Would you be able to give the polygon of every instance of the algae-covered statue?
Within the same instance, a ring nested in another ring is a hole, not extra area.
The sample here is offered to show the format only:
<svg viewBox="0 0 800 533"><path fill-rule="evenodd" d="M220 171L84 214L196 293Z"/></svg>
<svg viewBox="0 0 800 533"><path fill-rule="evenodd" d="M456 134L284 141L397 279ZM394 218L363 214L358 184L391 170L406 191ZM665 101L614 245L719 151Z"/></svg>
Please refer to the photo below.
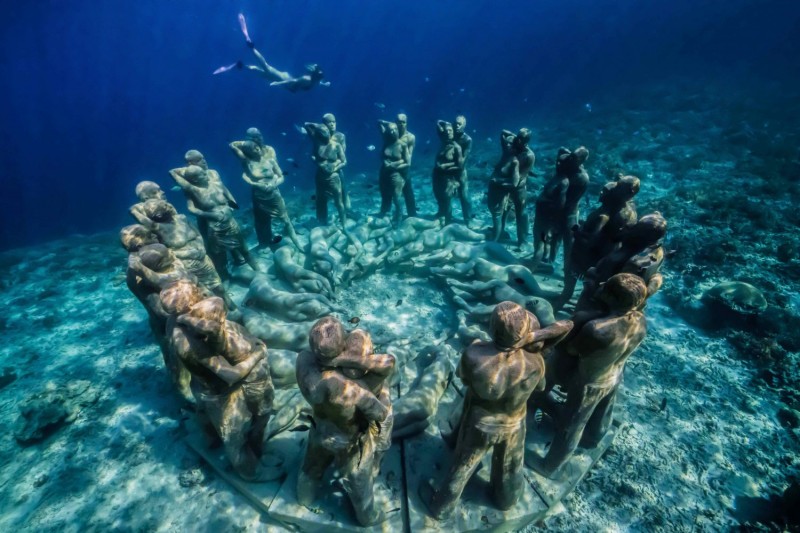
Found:
<svg viewBox="0 0 800 533"><path fill-rule="evenodd" d="M589 155L588 149L581 146L573 152L563 147L559 149L554 176L545 185L536 202L533 231L534 253L534 264L544 259L551 263L555 260L559 242L564 241L564 260L566 265L570 258L573 240L572 228L578 223L579 213L579 203L586 191L589 181L589 177L583 166ZM549 245L549 253L545 256L545 244Z"/></svg>
<svg viewBox="0 0 800 533"><path fill-rule="evenodd" d="M346 336L342 323L332 317L324 317L314 324L309 335L309 349L299 353L297 360L297 381L302 394L313 408L314 424L310 431L305 456L298 479L297 491L298 503L308 506L312 504L326 470L332 465L337 469L354 509L357 520L363 527L382 522L387 517L375 506L373 488L383 454L391 442L392 420L392 407L386 380L394 369L395 359L392 355L375 354L368 334L361 330L355 330Z"/></svg>
<svg viewBox="0 0 800 533"><path fill-rule="evenodd" d="M599 443L610 427L616 395L622 380L626 360L646 336L646 320L640 309L647 295L647 289L641 278L628 272L613 276L601 286L596 297L605 307L605 312L599 317L582 324L576 324L576 330L569 340L559 347L559 356L575 359L574 370L566 382L567 400L563 412L558 416L556 434L546 456L542 458L532 453L526 457L526 464L547 477L559 478L562 469L578 446L593 447Z"/></svg>
<svg viewBox="0 0 800 533"><path fill-rule="evenodd" d="M265 481L275 478L275 473L261 463L265 431L271 414L274 392L267 361L267 349L265 344L250 334L243 326L227 320L225 306L221 298L211 297L192 303L195 294L189 284L179 283L162 290L161 297L166 309L171 310L176 317L170 340L173 350L192 374L191 387L198 406L198 414L208 430L213 428L213 434L221 440L228 458L236 472L244 479L250 481Z"/></svg>
<svg viewBox="0 0 800 533"><path fill-rule="evenodd" d="M403 217L403 212L401 200L405 183L404 174L410 163L410 154L408 146L400 140L398 126L394 123L379 119L379 125L383 139L383 146L381 154L381 165L379 177L379 185L381 197L391 199L391 203L394 207L394 214L393 219L395 223L399 223ZM389 204L382 201L379 216L383 217L388 214Z"/></svg>
<svg viewBox="0 0 800 533"><path fill-rule="evenodd" d="M274 150L270 147L251 140L231 142L229 146L241 163L243 171L242 178L252 189L252 200L255 230L260 247L267 247L273 244L274 240L272 226L273 219L280 219L284 225L284 231L295 246L301 247L291 221L283 198L278 188L284 181L284 177L276 159ZM251 127L252 132L248 136L260 137L260 132Z"/></svg>
<svg viewBox="0 0 800 533"><path fill-rule="evenodd" d="M416 142L416 136L408 130L408 119L406 114L401 113L397 115L396 122L398 128L399 138L406 146L408 151L408 167L401 169L404 181L403 192L407 213L409 217L416 217L417 213L415 197L411 180L410 167Z"/></svg>
<svg viewBox="0 0 800 533"><path fill-rule="evenodd" d="M209 179L208 171L199 166L191 165L189 167L173 169L170 174L184 192L187 199L188 210L199 219L204 219L208 226L209 255L221 277L226 280L229 276L227 268L227 253L239 253L253 270L261 271L247 247L239 225L235 219L224 186L216 180Z"/></svg>
<svg viewBox="0 0 800 533"><path fill-rule="evenodd" d="M315 175L316 193L316 211L318 224L328 225L328 201L332 200L337 210L342 228L346 227L346 210L343 184L340 171L347 164L344 148L341 144L333 140L330 130L325 124L305 123L304 127L313 143L313 151L312 158L318 168Z"/></svg>
<svg viewBox="0 0 800 533"><path fill-rule="evenodd" d="M505 228L507 218L512 208L515 213L517 229L517 245L521 246L524 240L527 229L527 216L525 209L527 198L527 178L533 167L535 160L534 152L528 147L531 135L527 128L521 128L517 134L504 130L501 134L501 158L495 167L493 175L489 182L487 200L493 223L491 235L494 242L499 240Z"/></svg>
<svg viewBox="0 0 800 533"><path fill-rule="evenodd" d="M179 215L173 206L164 200L151 199L133 206L130 211L134 218L143 226L155 234L160 242L169 248L181 262L188 272L197 278L198 283L216 295L222 297L231 310L237 308L225 291L220 277L213 263L206 253L200 233L190 224L184 215Z"/></svg>
<svg viewBox="0 0 800 533"><path fill-rule="evenodd" d="M422 498L435 518L444 519L453 512L467 483L485 454L492 450L491 494L496 505L504 510L513 506L521 496L524 482L522 471L526 426L527 400L533 391L543 388L544 366L542 351L557 343L568 334L572 326L571 321L561 321L541 330L535 317L520 306L512 302L502 302L495 307L490 324L490 333L494 342L475 342L466 349L459 364L458 374L467 389L452 465L443 479L435 489L425 482L420 488Z"/></svg>
<svg viewBox="0 0 800 533"><path fill-rule="evenodd" d="M459 180L459 184L458 193L465 225L469 226L469 222L471 218L471 205L469 197L468 176L466 165L467 160L472 147L472 139L466 132L466 118L462 115L458 115L453 123L454 129L454 140L460 146L462 154L462 171Z"/></svg>
<svg viewBox="0 0 800 533"><path fill-rule="evenodd" d="M619 242L622 231L634 225L637 221L637 214L633 199L640 189L640 180L634 176L621 176L617 180L606 184L600 194L600 206L589 214L586 220L570 228L573 233L574 242L570 254L565 256L564 279L564 287L560 296L554 303L554 308L558 310L572 298L577 281L581 277L602 258L619 246Z"/></svg>
<svg viewBox="0 0 800 533"><path fill-rule="evenodd" d="M340 146L341 146L343 154L346 160L346 151L347 147L346 140L346 135L342 132L338 130L336 117L331 113L325 113L322 117L322 122L330 132L331 140ZM349 211L351 208L351 202L343 170L341 167L338 172L341 181L342 189L342 194L346 210Z"/></svg>
<svg viewBox="0 0 800 533"><path fill-rule="evenodd" d="M441 142L441 146L437 154L432 175L433 194L438 206L438 210L435 216L437 218L444 218L444 223L449 225L452 221L452 200L460 189L464 161L460 145L455 141L453 125L440 119L437 123L437 132Z"/></svg>

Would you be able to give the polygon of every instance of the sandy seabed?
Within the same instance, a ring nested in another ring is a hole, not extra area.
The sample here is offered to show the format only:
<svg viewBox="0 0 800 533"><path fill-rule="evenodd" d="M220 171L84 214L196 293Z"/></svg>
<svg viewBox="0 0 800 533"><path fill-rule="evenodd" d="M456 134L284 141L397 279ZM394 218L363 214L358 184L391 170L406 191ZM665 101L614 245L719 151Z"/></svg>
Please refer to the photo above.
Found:
<svg viewBox="0 0 800 533"><path fill-rule="evenodd" d="M72 238L0 254L0 330L5 341L0 346L0 432L0 531L260 531L274 526L196 456L184 443L181 422L191 414L182 410L164 370L161 355L150 334L145 313L124 284L125 255L114 232ZM562 531L717 531L737 526L736 507L741 498L763 498L782 493L800 463L797 429L785 429L776 415L783 403L771 388L754 386L756 367L738 354L724 336L708 334L684 322L660 293L647 305L648 338L629 360L617 413L627 424L608 452L544 526ZM410 354L455 328L455 310L446 294L429 280L381 272L356 282L338 301L376 337L376 344L403 346ZM23 448L11 432L24 399L48 389L59 390L82 381L90 382L65 424L41 442ZM644 187L637 200L640 215L677 199L677 184L656 161L636 165ZM534 137L532 148L545 156L530 192L535 192L549 172L556 145L542 145ZM310 223L311 208L307 199L287 196L302 236ZM483 201L484 183L472 180L473 203L483 225L488 223ZM496 157L493 146L477 144L472 163ZM600 160L587 163L595 191L608 176L600 177ZM691 229L688 220L670 219L670 233L684 234ZM700 169L710 177L730 167L723 159ZM668 262L665 266L665 286L681 281ZM374 189L352 187L355 199L374 195ZM419 197L430 179L422 172L415 181ZM431 202L421 201L421 213L432 212ZM239 301L245 293L244 286L232 289ZM537 133L544 138L556 131ZM597 194L590 192L592 207Z"/></svg>

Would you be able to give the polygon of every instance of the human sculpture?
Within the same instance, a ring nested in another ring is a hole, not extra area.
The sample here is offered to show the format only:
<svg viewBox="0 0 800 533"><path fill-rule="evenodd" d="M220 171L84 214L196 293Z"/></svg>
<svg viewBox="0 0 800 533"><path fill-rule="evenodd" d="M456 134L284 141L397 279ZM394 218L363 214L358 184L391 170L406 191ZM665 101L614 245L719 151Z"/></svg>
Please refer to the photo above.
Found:
<svg viewBox="0 0 800 533"><path fill-rule="evenodd" d="M498 241L503 233L509 212L513 208L515 213L517 229L517 245L521 246L524 241L527 226L525 208L527 197L527 178L533 167L536 158L528 145L531 134L527 128L521 128L517 134L504 129L501 135L501 158L495 167L492 177L489 182L487 199L493 225L491 234L492 240Z"/></svg>
<svg viewBox="0 0 800 533"><path fill-rule="evenodd" d="M309 349L299 353L297 360L297 382L304 397L312 407L315 424L310 431L304 458L297 484L297 496L299 504L309 506L314 502L323 476L330 465L335 466L355 511L356 518L360 525L369 526L383 521L387 516L375 505L373 487L383 453L390 445L392 426L392 408L386 380L394 369L395 361L394 356L374 354L369 334L357 329L346 336L341 322L332 317L324 317L314 324L309 335Z"/></svg>
<svg viewBox="0 0 800 533"><path fill-rule="evenodd" d="M434 487L425 481L420 487L420 495L435 518L444 519L452 514L466 485L485 454L492 450L491 493L495 505L503 510L511 508L522 494L524 482L522 471L526 425L527 401L532 392L543 387L544 363L541 353L564 338L573 325L570 321L561 321L540 330L536 317L514 302L502 302L495 307L490 324L490 333L494 342L475 342L464 351L457 372L467 389L452 464L441 481Z"/></svg>
<svg viewBox="0 0 800 533"><path fill-rule="evenodd" d="M586 220L570 228L574 236L574 243L564 269L565 281L561 296L553 302L555 310L560 309L572 298L577 281L602 258L619 246L621 232L637 223L637 214L633 199L640 189L640 180L634 176L621 176L617 180L606 184L600 194L600 206L589 214Z"/></svg>
<svg viewBox="0 0 800 533"><path fill-rule="evenodd" d="M242 13L238 17L241 30L245 38L247 46L252 50L258 61L259 65L245 65L241 60L229 65L223 66L216 69L213 74L220 74L235 69L246 69L257 73L270 81L270 86L284 88L290 92L307 91L317 86L329 86L330 82L323 80L324 74L321 68L315 64L306 65L307 74L295 77L286 72L278 70L269 64L258 50L249 35L245 19Z"/></svg>
<svg viewBox="0 0 800 533"><path fill-rule="evenodd" d="M252 188L252 199L255 230L260 247L267 247L273 244L277 240L273 237L272 222L274 218L282 221L284 225L284 231L294 245L299 248L300 244L291 221L283 198L278 188L284 181L283 174L274 155L270 158L270 153L274 154L270 147L263 148L253 141L233 141L229 146L240 161L243 169L242 179Z"/></svg>
<svg viewBox="0 0 800 533"><path fill-rule="evenodd" d="M328 202L332 200L337 210L342 228L346 228L346 210L344 198L343 187L340 171L347 163L343 146L333 140L329 128L322 124L305 123L304 127L314 145L312 157L317 167L315 176L316 192L316 211L318 224L328 225Z"/></svg>
<svg viewBox="0 0 800 533"><path fill-rule="evenodd" d="M484 236L460 224L453 223L442 228L433 228L422 231L414 240L398 248L393 249L386 260L391 264L400 264L415 259L424 252L438 251L457 241L468 242L479 242L484 240Z"/></svg>
<svg viewBox="0 0 800 533"><path fill-rule="evenodd" d="M415 198L410 171L410 167L416 142L416 136L408 130L408 119L406 114L402 113L397 115L396 122L398 128L399 138L406 146L408 150L408 166L400 170L404 180L403 192L407 213L409 217L417 217L417 211ZM387 204L386 212L389 206Z"/></svg>
<svg viewBox="0 0 800 533"><path fill-rule="evenodd" d="M455 141L453 127L449 122L438 120L437 125L437 132L441 142L441 146L437 154L432 176L433 194L438 206L436 218L444 218L444 223L449 225L452 221L452 200L458 193L464 168L464 161L460 145Z"/></svg>
<svg viewBox="0 0 800 533"><path fill-rule="evenodd" d="M297 260L302 254L287 246L282 246L276 250L273 256L275 270L279 277L287 282L294 290L299 292L320 293L330 298L333 294L333 289L329 280L325 277L313 271L304 268Z"/></svg>
<svg viewBox="0 0 800 533"><path fill-rule="evenodd" d="M188 210L197 217L205 220L208 225L209 255L217 271L224 280L230 277L227 267L227 252L238 252L255 272L261 270L246 245L239 225L235 219L223 186L215 180L211 180L207 171L201 167L194 165L188 167L173 169L170 174L186 195Z"/></svg>
<svg viewBox="0 0 800 533"><path fill-rule="evenodd" d="M179 215L173 206L164 200L150 199L143 203L134 205L130 212L138 222L157 236L159 242L170 248L186 269L190 273L197 278L198 283L216 295L224 299L230 310L235 310L236 306L227 294L223 286L222 281L213 263L206 253L200 234L188 221L184 215Z"/></svg>
<svg viewBox="0 0 800 533"><path fill-rule="evenodd" d="M405 183L404 174L410 163L410 155L409 148L404 142L400 141L398 128L395 123L382 120L379 120L379 125L383 139L383 147L381 153L381 165L379 177L379 185L382 201L379 216L383 217L388 214L389 203L382 200L389 197L394 208L393 219L396 225L403 217L402 205L400 200L402 196Z"/></svg>
<svg viewBox="0 0 800 533"><path fill-rule="evenodd" d="M582 311L593 306L592 301L596 292L600 285L614 275L628 270L641 275L650 295L655 293L661 286L663 280L659 270L664 258L662 242L667 230L667 222L659 212L642 216L637 223L620 232L620 246L605 256L593 267L588 270L584 279L584 286L576 306L576 311Z"/></svg>
<svg viewBox="0 0 800 533"><path fill-rule="evenodd" d="M345 134L337 129L337 122L335 116L331 113L325 113L322 118L322 122L330 132L331 140L340 146L341 146L343 155L346 161L346 151L347 147ZM338 171L342 187L342 195L346 211L351 210L351 202L346 181L344 175L343 169L341 167Z"/></svg>
<svg viewBox="0 0 800 533"><path fill-rule="evenodd" d="M567 398L563 411L557 419L554 439L544 459L531 451L526 457L526 464L544 476L557 479L563 476L563 466L567 463L578 446L595 447L607 432L612 421L614 404L627 359L646 336L646 320L639 309L647 296L647 289L641 278L633 274L623 273L613 276L600 287L596 297L605 307L606 311L600 316L581 325L576 325L576 330L569 340L559 347L560 356L574 359L575 371L571 373L566 384Z"/></svg>
<svg viewBox="0 0 800 533"><path fill-rule="evenodd" d="M259 274L254 277L250 285L249 291L245 299L245 306L262 310L280 319L297 322L314 320L332 312L345 312L342 308L329 301L324 295L315 293L296 293L283 291L276 288L266 275Z"/></svg>
<svg viewBox="0 0 800 533"><path fill-rule="evenodd" d="M243 326L227 320L224 302L218 297L207 298L193 304L183 314L180 303L188 298L181 293L190 290L184 283L164 289L161 297L167 309L172 309L177 316L171 339L173 349L192 375L191 385L201 419L221 440L228 458L237 474L247 481L263 481L274 479L276 475L261 463L265 433L271 412L274 393L267 361L267 349L264 343L252 336Z"/></svg>
<svg viewBox="0 0 800 533"><path fill-rule="evenodd" d="M432 274L447 278L456 278L467 279L473 282L483 282L488 283L499 281L513 287L518 291L529 296L544 297L548 296L529 269L523 265L517 264L509 264L505 265L496 263L493 258L487 259L479 256L470 261L452 266L434 267L430 269Z"/></svg>
<svg viewBox="0 0 800 533"><path fill-rule="evenodd" d="M536 202L533 233L534 249L534 265L543 260L551 264L557 255L558 243L563 241L565 263L569 261L573 240L572 227L578 223L578 210L579 202L588 187L589 178L583 166L590 152L581 146L573 152L563 147L559 149L554 176L546 183ZM545 244L549 247L546 255Z"/></svg>
<svg viewBox="0 0 800 533"><path fill-rule="evenodd" d="M471 210L471 204L469 196L468 175L466 164L472 147L472 139L466 132L466 118L462 115L458 115L454 122L454 139L461 149L462 155L462 170L459 182L458 193L465 225L469 226L472 217Z"/></svg>
<svg viewBox="0 0 800 533"><path fill-rule="evenodd" d="M454 302L462 309L469 312L473 319L488 318L492 310L491 306L503 301L511 301L526 308L536 316L542 326L548 326L555 322L552 307L548 301L543 298L533 298L520 292L502 280L495 279L484 282L480 281L462 282L455 280L449 279L445 281L453 294ZM472 306L467 303L470 301L476 301L488 304L487 306Z"/></svg>
<svg viewBox="0 0 800 533"><path fill-rule="evenodd" d="M439 402L452 378L453 372L453 365L450 359L450 352L455 352L446 343L438 346L430 346L424 349L417 357L418 364L417 379L408 391L393 403L394 422L392 435L392 439L402 439L420 433L432 424L437 414Z"/></svg>

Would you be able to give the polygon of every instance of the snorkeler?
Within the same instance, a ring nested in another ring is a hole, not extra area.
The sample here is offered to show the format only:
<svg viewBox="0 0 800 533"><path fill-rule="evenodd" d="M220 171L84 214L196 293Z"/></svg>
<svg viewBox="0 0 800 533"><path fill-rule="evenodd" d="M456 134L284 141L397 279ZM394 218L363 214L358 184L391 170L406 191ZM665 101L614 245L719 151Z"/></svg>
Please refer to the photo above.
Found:
<svg viewBox="0 0 800 533"><path fill-rule="evenodd" d="M259 73L271 81L270 86L280 86L292 92L309 90L318 85L329 86L331 82L323 81L324 73L317 64L311 64L306 66L307 73L298 77L291 76L288 72L280 71L269 65L263 56L256 48L248 32L244 15L240 13L238 18L241 30L246 40L247 45L253 52L261 65L245 65L241 60L229 65L220 67L212 73L216 75L234 69L246 68Z"/></svg>

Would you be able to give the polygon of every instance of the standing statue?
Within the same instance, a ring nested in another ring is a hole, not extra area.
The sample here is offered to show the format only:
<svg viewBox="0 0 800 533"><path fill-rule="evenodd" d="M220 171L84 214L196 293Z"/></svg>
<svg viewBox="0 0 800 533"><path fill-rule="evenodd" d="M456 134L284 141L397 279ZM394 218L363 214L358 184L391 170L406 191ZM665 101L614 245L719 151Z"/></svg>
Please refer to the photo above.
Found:
<svg viewBox="0 0 800 533"><path fill-rule="evenodd" d="M590 213L586 220L570 228L574 237L574 244L569 255L569 261L565 259L564 286L561 295L554 303L554 309L559 310L572 298L578 279L582 276L602 258L619 246L620 234L637 222L637 214L633 199L640 189L640 180L634 176L622 176L617 180L606 184L600 194L601 206Z"/></svg>
<svg viewBox="0 0 800 533"><path fill-rule="evenodd" d="M381 167L379 177L379 185L382 199L388 197L394 206L394 220L395 224L399 223L403 217L402 212L402 206L400 200L405 183L404 172L410 165L410 152L408 146L399 140L399 131L396 123L379 120L379 125L383 139L383 148L381 154ZM388 214L388 202L385 207L382 200L381 210L378 216L383 217Z"/></svg>
<svg viewBox="0 0 800 533"><path fill-rule="evenodd" d="M420 488L422 498L435 518L442 519L452 514L466 485L485 454L492 450L491 492L494 502L503 511L515 505L522 493L524 482L522 471L526 426L527 400L534 390L543 388L544 364L542 352L562 340L572 328L571 321L560 321L540 330L536 317L514 302L502 302L496 306L490 321L490 333L494 342L475 342L466 349L462 356L457 373L467 388L452 465L438 487L434 489L429 483L423 483Z"/></svg>
<svg viewBox="0 0 800 533"><path fill-rule="evenodd" d="M213 263L207 254L200 234L188 221L184 215L179 215L173 206L164 200L150 199L143 203L132 205L130 212L139 223L156 235L159 241L170 249L192 275L196 277L199 284L224 300L231 311L237 307L227 294L223 286L222 281Z"/></svg>
<svg viewBox="0 0 800 533"><path fill-rule="evenodd" d="M284 231L295 246L299 249L300 244L291 221L283 198L278 188L284 181L284 177L276 159L274 150L270 147L260 145L254 141L233 141L229 146L240 161L243 169L242 179L252 188L252 199L255 231L261 248L273 245L276 240L273 236L272 223L273 219L283 220L284 226Z"/></svg>
<svg viewBox="0 0 800 533"><path fill-rule="evenodd" d="M228 458L236 472L246 481L267 481L275 477L260 461L263 449L265 431L271 414L274 392L267 361L267 349L265 344L250 334L243 326L227 320L224 302L218 297L207 298L193 304L184 292L193 292L185 282L165 288L161 295L165 308L177 316L170 340L174 351L192 375L191 387L198 406L198 414L207 427L213 428L215 435L221 440Z"/></svg>
<svg viewBox="0 0 800 533"><path fill-rule="evenodd" d="M566 343L560 347L561 356L576 359L576 370L571 374L567 387L567 402L557 424L555 437L544 459L532 453L526 457L526 464L548 478L559 478L562 466L568 461L578 446L593 447L598 444L610 427L616 395L622 380L626 360L646 336L646 322L643 313L639 309L647 296L647 288L640 278L634 274L623 273L611 277L600 289L596 297L607 308L603 315L576 327L576 331Z"/></svg>
<svg viewBox="0 0 800 533"><path fill-rule="evenodd" d="M397 115L396 122L400 139L406 146L408 150L408 167L401 170L404 181L403 194L407 211L408 217L417 217L417 211L410 171L410 167L416 142L416 136L408 130L408 119L406 114L401 113ZM388 211L388 204L385 209Z"/></svg>
<svg viewBox="0 0 800 533"><path fill-rule="evenodd" d="M224 280L230 277L227 267L227 252L237 252L243 257L253 270L260 271L259 267L250 253L245 243L240 227L235 219L223 186L215 180L211 180L207 171L201 167L194 165L187 167L170 170L171 176L183 190L186 197L189 211L200 219L205 219L208 225L209 247L208 251L217 271Z"/></svg>
<svg viewBox="0 0 800 533"><path fill-rule="evenodd" d="M452 223L452 200L460 188L464 161L460 145L455 141L453 127L449 122L438 120L437 125L437 132L442 144L436 158L432 176L433 192L438 208L435 218L443 218L445 225Z"/></svg>
<svg viewBox="0 0 800 533"><path fill-rule="evenodd" d="M578 224L580 200L588 187L589 177L582 165L590 155L586 148L580 147L573 152L563 147L558 152L555 174L545 185L536 202L533 232L534 248L534 269L540 261L554 262L560 241L564 242L564 256L565 270L569 269L568 264L570 260L573 241L572 228ZM549 253L545 254L545 244L549 245Z"/></svg>
<svg viewBox="0 0 800 533"><path fill-rule="evenodd" d="M458 191L465 225L469 226L470 221L472 217L471 210L471 205L469 197L468 176L466 164L472 145L472 139L466 132L466 119L462 114L456 117L454 124L454 139L461 149L462 155L462 172L459 179L460 185Z"/></svg>
<svg viewBox="0 0 800 533"><path fill-rule="evenodd" d="M297 486L298 503L308 506L313 503L325 472L333 464L341 476L342 483L349 496L359 524L367 526L384 521L387 516L375 506L373 488L383 454L390 445L392 428L392 407L386 380L395 367L395 357L375 354L368 334L362 330L355 330L346 337L342 323L330 316L321 319L314 324L309 335L309 349L300 353L297 359L297 381L301 392L313 409L314 426L310 430L307 447Z"/></svg>
<svg viewBox="0 0 800 533"><path fill-rule="evenodd" d="M312 157L317 167L315 178L316 188L316 211L318 224L328 225L328 201L332 200L338 212L342 229L346 227L346 210L344 195L343 183L340 172L347 163L344 148L341 144L333 140L330 130L324 124L305 123L304 127L314 145Z"/></svg>
<svg viewBox="0 0 800 533"><path fill-rule="evenodd" d="M341 146L346 161L346 138L345 134L337 129L337 122L335 116L329 112L323 115L322 120L323 124L328 128L331 136L331 140ZM339 172L342 188L342 194L346 211L351 210L351 202L346 181L342 169L340 168Z"/></svg>
<svg viewBox="0 0 800 533"><path fill-rule="evenodd" d="M498 241L504 231L509 212L513 208L515 212L517 231L517 245L521 246L524 241L527 226L525 208L527 197L527 178L533 167L536 158L528 145L531 134L527 128L521 128L517 134L504 129L501 135L501 159L497 164L489 184L487 199L493 223L492 240Z"/></svg>

